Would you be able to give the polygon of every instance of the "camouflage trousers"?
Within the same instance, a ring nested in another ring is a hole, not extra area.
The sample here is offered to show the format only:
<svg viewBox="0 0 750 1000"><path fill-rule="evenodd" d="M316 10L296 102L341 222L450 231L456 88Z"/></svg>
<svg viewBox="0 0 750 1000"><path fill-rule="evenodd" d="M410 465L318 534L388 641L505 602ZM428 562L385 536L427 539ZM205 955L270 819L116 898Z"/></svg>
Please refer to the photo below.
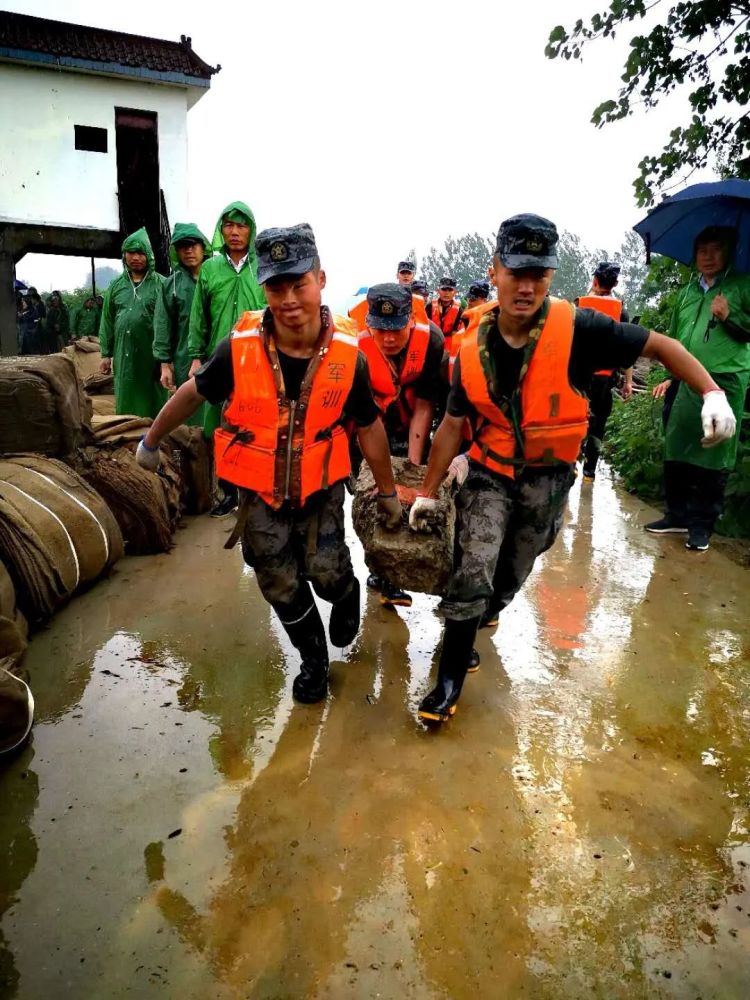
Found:
<svg viewBox="0 0 750 1000"><path fill-rule="evenodd" d="M279 509L272 509L255 493L241 489L241 515L246 518L241 540L244 561L252 567L264 598L278 610L291 606L295 607L310 604L308 580L318 597L333 603L348 595L354 583L352 564L344 533L344 483L340 482L330 488L315 494L300 509L284 505ZM248 512L243 514L243 504Z"/></svg>
<svg viewBox="0 0 750 1000"><path fill-rule="evenodd" d="M568 467L551 470L526 469L514 480L494 475L471 461L469 476L456 498L457 518L456 554L453 572L441 607L447 619L466 620L480 616L487 610L500 611L510 603L529 575L537 558L552 545L559 531L569 491L574 481L573 471Z"/></svg>

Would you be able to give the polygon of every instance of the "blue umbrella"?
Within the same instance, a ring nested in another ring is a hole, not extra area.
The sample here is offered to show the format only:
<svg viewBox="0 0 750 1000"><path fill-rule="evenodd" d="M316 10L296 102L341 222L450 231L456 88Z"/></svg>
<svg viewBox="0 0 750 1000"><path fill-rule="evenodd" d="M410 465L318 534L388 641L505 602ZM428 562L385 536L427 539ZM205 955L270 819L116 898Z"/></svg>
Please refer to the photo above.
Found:
<svg viewBox="0 0 750 1000"><path fill-rule="evenodd" d="M729 226L737 231L736 249L733 258L733 270L750 273L750 182L733 178L723 181L695 184L673 196L666 198L633 228L646 242L647 252L661 254L688 265L693 264L695 239L707 226Z"/></svg>

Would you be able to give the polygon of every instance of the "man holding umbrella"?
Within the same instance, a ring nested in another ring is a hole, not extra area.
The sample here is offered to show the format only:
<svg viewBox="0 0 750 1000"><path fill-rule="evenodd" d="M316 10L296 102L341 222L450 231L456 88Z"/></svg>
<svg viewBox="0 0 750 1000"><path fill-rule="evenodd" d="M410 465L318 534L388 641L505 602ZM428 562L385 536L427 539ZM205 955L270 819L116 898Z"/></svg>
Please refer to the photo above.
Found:
<svg viewBox="0 0 750 1000"><path fill-rule="evenodd" d="M701 396L684 383L667 379L654 389L655 398L666 396L665 460L664 465L665 513L662 518L646 525L646 530L656 534L687 533L686 548L695 551L706 551L716 521L722 512L726 483L736 461L738 439L750 373L750 276L731 273L737 234L733 227L709 226L696 237L694 251L696 272L677 300L669 333L701 362L724 392L737 420L737 431L730 439L711 449L702 448L696 431L700 426Z"/></svg>

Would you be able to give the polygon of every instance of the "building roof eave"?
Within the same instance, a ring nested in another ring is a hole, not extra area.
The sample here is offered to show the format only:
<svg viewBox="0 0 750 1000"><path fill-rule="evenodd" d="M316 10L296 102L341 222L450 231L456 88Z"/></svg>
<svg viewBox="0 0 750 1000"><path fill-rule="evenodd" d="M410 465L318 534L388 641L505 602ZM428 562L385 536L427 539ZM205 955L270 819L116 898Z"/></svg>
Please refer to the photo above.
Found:
<svg viewBox="0 0 750 1000"><path fill-rule="evenodd" d="M209 89L210 79L195 77L174 71L164 72L116 63L109 63L70 57L54 56L43 53L10 49L0 46L0 62L5 61L23 65L32 65L54 69L69 70L132 80L140 80L168 85Z"/></svg>

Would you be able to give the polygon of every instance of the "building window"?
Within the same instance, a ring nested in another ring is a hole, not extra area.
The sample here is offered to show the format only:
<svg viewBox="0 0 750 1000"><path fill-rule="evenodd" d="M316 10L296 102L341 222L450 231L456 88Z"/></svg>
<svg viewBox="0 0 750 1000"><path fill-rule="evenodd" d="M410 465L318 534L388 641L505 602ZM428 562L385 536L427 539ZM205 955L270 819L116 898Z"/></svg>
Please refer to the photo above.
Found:
<svg viewBox="0 0 750 1000"><path fill-rule="evenodd" d="M103 128L80 125L75 125L75 146L76 150L90 151L94 152L107 153L107 129Z"/></svg>

